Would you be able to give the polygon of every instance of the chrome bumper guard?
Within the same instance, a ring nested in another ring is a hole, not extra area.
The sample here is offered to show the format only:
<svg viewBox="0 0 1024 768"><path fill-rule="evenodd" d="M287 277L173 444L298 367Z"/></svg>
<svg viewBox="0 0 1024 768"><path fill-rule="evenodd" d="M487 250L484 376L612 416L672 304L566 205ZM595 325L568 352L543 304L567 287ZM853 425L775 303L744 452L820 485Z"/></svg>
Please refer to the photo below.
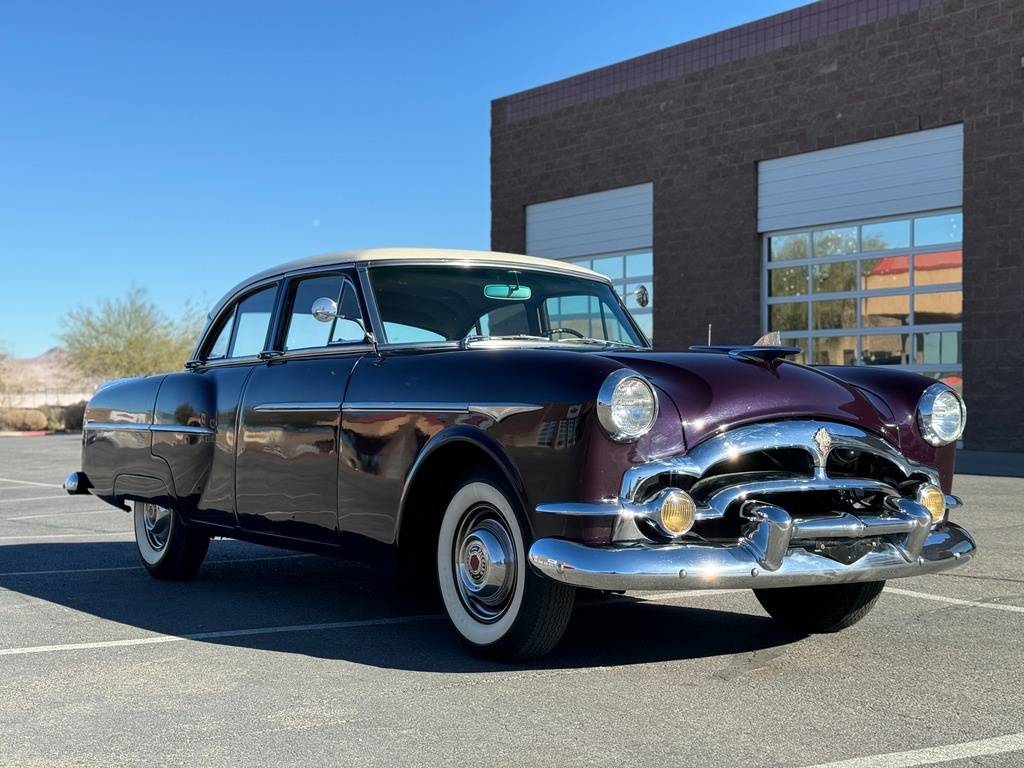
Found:
<svg viewBox="0 0 1024 768"><path fill-rule="evenodd" d="M686 542L666 543L634 542L609 545L589 545L548 537L535 542L528 553L531 564L543 575L568 584L602 590L653 590L794 587L885 580L941 571L960 565L971 559L977 547L968 532L948 521L933 528L929 511L916 501L898 498L887 515L864 517L847 514L833 517L794 519L779 506L756 501L747 502L740 513L751 524L734 546ZM873 547L848 565L813 551L815 540L871 537Z"/></svg>

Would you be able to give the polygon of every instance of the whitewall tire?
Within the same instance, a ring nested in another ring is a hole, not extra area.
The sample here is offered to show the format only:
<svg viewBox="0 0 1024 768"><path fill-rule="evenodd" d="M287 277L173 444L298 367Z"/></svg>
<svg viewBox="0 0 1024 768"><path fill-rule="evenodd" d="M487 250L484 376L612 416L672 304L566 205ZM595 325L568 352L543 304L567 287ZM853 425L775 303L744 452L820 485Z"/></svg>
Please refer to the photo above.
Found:
<svg viewBox="0 0 1024 768"><path fill-rule="evenodd" d="M540 576L527 563L528 542L518 505L503 478L495 472L482 470L468 474L456 487L442 516L437 547L437 573L441 596L451 624L467 646L476 653L492 657L523 658L539 656L551 650L561 637L570 617L573 603L573 589Z"/></svg>
<svg viewBox="0 0 1024 768"><path fill-rule="evenodd" d="M157 578L175 580L187 579L194 576L206 555L210 538L207 534L183 523L176 510L152 503L135 501L133 514L136 542L140 559L151 575Z"/></svg>

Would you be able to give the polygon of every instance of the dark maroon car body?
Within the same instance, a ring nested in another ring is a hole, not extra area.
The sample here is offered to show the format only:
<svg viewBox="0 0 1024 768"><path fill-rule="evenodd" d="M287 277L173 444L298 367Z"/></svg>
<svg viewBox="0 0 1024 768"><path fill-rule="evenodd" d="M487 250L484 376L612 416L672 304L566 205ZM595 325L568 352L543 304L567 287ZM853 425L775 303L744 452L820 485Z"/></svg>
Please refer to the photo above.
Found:
<svg viewBox="0 0 1024 768"><path fill-rule="evenodd" d="M618 347L526 343L497 346L365 343L294 352L282 349L280 328L291 284L321 272L342 275L358 288L366 324L383 337L369 286L377 262L338 258L285 266L244 282L218 305L186 371L115 382L97 391L86 411L81 470L71 485L125 509L130 501L172 508L184 523L210 534L299 549L350 554L416 549L436 540L436 508L467 468L486 464L503 476L524 516L532 566L551 580L600 589L665 588L694 574L689 562L713 562L700 586L712 586L721 570L727 586L782 586L889 578L948 567L969 558L975 547L967 533L944 517L930 519L912 499L924 485L940 486L950 506L955 447L926 442L918 420L919 402L935 381L914 373L863 367L811 367L788 360L785 349L763 355L728 349L666 352ZM647 432L635 440L615 441L598 417L598 393L609 376L625 370L649 383L657 396L657 418ZM269 285L276 291L270 331L261 353L242 359L206 359L212 336L239 299ZM635 522L669 486L692 492L700 505L732 484L751 483L762 492L739 493L732 505L702 516L685 536L673 540ZM772 500L799 508L779 526L756 516ZM929 525L909 556L895 529ZM844 536L865 536L863 525L882 525L868 550L852 548ZM769 528L786 539L775 562L761 550ZM798 528L828 525L839 520L817 540L798 541ZM728 458L711 465L687 465L691 458L718 451ZM774 445L772 427L797 437ZM842 520L862 526L859 533L837 527ZM783 556L797 569L788 575Z"/></svg>

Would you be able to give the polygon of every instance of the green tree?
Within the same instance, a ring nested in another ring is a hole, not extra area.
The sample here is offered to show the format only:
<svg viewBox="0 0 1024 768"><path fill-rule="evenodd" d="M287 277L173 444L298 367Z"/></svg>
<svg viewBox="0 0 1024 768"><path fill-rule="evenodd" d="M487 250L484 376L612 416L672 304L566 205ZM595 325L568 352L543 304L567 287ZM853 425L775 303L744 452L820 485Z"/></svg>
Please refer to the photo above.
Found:
<svg viewBox="0 0 1024 768"><path fill-rule="evenodd" d="M134 287L122 298L101 301L98 306L81 306L74 309L64 318L59 337L71 367L83 377L105 379L152 374L181 368L188 356L202 325L203 315L191 301L178 316L170 317L156 306L144 288Z"/></svg>

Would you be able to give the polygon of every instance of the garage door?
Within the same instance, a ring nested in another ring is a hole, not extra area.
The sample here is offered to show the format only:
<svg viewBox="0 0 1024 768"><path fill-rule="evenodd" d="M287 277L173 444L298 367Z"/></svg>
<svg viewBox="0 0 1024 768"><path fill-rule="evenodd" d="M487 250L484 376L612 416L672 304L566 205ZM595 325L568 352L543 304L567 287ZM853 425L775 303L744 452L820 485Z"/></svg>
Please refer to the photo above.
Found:
<svg viewBox="0 0 1024 768"><path fill-rule="evenodd" d="M820 364L888 365L918 371L961 389L962 274L963 270L962 162L963 130L959 125L763 162L759 167L759 225L763 238L763 326L802 348L805 361Z"/></svg>
<svg viewBox="0 0 1024 768"><path fill-rule="evenodd" d="M534 204L526 207L526 252L531 255L570 261L591 268L608 276L647 335L652 337L653 277L653 184L647 183ZM636 291L642 284L648 289L651 301L644 309L636 303Z"/></svg>

